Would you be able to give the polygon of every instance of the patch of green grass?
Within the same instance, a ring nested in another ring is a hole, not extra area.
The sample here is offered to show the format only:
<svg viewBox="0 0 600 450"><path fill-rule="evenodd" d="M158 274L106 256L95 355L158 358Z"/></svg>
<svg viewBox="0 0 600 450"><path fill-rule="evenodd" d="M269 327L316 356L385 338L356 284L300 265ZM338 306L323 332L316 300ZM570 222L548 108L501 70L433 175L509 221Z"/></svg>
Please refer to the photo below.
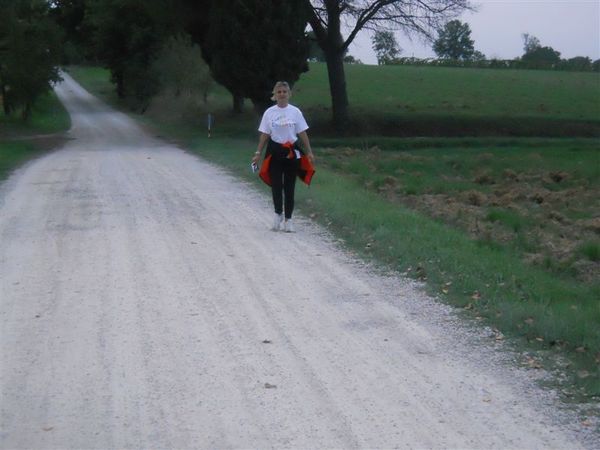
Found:
<svg viewBox="0 0 600 450"><path fill-rule="evenodd" d="M17 116L8 116L0 115L0 181L5 179L15 169L27 161L37 157L49 149L61 142L61 134L70 127L70 117L54 93L50 92L40 98L33 107L30 120L25 122Z"/></svg>
<svg viewBox="0 0 600 450"><path fill-rule="evenodd" d="M589 260L595 262L600 262L600 241L589 241L582 244L579 248L579 252L583 255Z"/></svg>
<svg viewBox="0 0 600 450"><path fill-rule="evenodd" d="M36 150L32 143L24 142L0 142L0 181L5 180L12 171L26 161L38 156L40 152Z"/></svg>
<svg viewBox="0 0 600 450"><path fill-rule="evenodd" d="M58 99L53 91L52 91L39 98L32 108L31 116L28 121L23 121L18 114L7 116L0 113L0 139L7 140L14 137L20 138L33 135L58 133L67 130L70 126L70 117Z"/></svg>
<svg viewBox="0 0 600 450"><path fill-rule="evenodd" d="M499 209L493 208L488 211L486 218L487 220L493 222L499 222L516 233L522 230L528 224L525 218L519 214L517 212L505 209Z"/></svg>

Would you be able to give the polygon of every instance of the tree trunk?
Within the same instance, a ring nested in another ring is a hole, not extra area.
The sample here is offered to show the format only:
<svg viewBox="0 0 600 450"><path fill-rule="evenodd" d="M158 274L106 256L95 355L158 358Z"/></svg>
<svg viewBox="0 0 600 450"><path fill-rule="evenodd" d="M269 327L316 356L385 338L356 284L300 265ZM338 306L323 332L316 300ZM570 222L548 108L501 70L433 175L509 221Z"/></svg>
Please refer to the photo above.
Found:
<svg viewBox="0 0 600 450"><path fill-rule="evenodd" d="M253 104L255 113L258 115L262 115L265 111L267 109L274 104L273 103L270 99L271 98L262 98L260 99L252 99Z"/></svg>
<svg viewBox="0 0 600 450"><path fill-rule="evenodd" d="M341 16L342 10L340 1L335 0L326 0L324 3L327 10L328 22L326 28L316 15L311 18L310 23L317 37L320 46L324 51L326 56L330 89L332 104L333 124L335 129L338 133L342 133L347 129L349 121L349 108L343 60L345 49L344 44L344 40L341 33Z"/></svg>
<svg viewBox="0 0 600 450"><path fill-rule="evenodd" d="M3 109L6 116L9 116L11 113L11 109L9 99L7 99L6 94L5 86L4 84L0 84L0 94L2 98Z"/></svg>
<svg viewBox="0 0 600 450"><path fill-rule="evenodd" d="M346 85L345 74L343 60L343 52L335 51L327 55L327 62L328 74L332 104L333 122L335 130L340 133L345 131L349 123L349 106Z"/></svg>
<svg viewBox="0 0 600 450"><path fill-rule="evenodd" d="M22 114L22 120L25 121L29 121L29 119L31 115L31 111L32 105L30 101L26 101L23 107Z"/></svg>
<svg viewBox="0 0 600 450"><path fill-rule="evenodd" d="M118 71L112 74L112 80L116 85L117 94L119 99L124 99L125 97L125 91L124 76L122 71Z"/></svg>

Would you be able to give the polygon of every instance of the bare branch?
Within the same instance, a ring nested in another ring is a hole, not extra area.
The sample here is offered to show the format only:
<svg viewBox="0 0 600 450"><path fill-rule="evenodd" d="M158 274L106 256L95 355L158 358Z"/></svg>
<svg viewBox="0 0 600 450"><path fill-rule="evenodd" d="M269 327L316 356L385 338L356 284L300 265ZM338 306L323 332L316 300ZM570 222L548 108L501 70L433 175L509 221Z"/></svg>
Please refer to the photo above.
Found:
<svg viewBox="0 0 600 450"><path fill-rule="evenodd" d="M431 39L433 33L440 25L464 11L474 9L467 0L348 0L344 1L326 0L310 0L313 15L318 17L320 25L327 31L330 20L343 20L350 31L343 43L343 50L347 49L361 30L403 30L407 35L414 34L419 34ZM337 18L328 17L335 10ZM317 21L311 19L311 26Z"/></svg>

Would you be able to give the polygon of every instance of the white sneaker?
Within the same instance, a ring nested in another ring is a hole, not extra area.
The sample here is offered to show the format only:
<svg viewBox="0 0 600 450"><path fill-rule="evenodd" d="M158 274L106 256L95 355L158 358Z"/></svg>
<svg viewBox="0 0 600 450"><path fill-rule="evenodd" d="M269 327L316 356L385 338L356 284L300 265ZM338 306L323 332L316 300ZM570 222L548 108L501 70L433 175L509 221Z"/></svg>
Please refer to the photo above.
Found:
<svg viewBox="0 0 600 450"><path fill-rule="evenodd" d="M285 219L284 227L284 231L290 233L294 232L295 231L293 223L291 218L286 220Z"/></svg>
<svg viewBox="0 0 600 450"><path fill-rule="evenodd" d="M272 231L279 231L281 227L282 221L283 223L283 218L282 214L275 214L274 217L272 229Z"/></svg>

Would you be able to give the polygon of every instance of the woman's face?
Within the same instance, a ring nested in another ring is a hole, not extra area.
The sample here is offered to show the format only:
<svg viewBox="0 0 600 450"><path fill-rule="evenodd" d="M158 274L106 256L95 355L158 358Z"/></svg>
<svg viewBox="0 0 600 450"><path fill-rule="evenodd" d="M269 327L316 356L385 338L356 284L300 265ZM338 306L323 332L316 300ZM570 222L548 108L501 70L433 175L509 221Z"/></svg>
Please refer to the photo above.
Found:
<svg viewBox="0 0 600 450"><path fill-rule="evenodd" d="M290 89L284 86L279 86L275 88L274 93L278 104L287 104L289 100L290 96Z"/></svg>

